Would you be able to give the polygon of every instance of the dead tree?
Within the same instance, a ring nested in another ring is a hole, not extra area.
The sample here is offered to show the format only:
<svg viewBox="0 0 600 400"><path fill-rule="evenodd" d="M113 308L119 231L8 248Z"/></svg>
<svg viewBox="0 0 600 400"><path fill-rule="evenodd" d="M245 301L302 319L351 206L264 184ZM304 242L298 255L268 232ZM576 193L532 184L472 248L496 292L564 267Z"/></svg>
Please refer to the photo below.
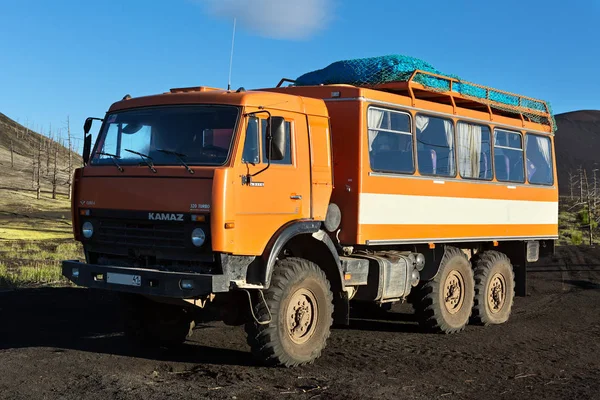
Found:
<svg viewBox="0 0 600 400"><path fill-rule="evenodd" d="M598 168L597 170L596 168L592 170L593 176L593 192L592 196L593 200L593 207L595 211L597 207L598 194L597 187L597 174Z"/></svg>
<svg viewBox="0 0 600 400"><path fill-rule="evenodd" d="M11 161L11 169L14 169L14 155L13 140L11 139L10 143Z"/></svg>
<svg viewBox="0 0 600 400"><path fill-rule="evenodd" d="M588 217L588 224L589 242L590 246L593 245L593 222L595 221L593 213L592 204L592 199L587 176L587 172L588 171L584 170L584 179L586 186L586 202Z"/></svg>
<svg viewBox="0 0 600 400"><path fill-rule="evenodd" d="M51 150L51 146L53 142L53 136L51 128L51 124L50 127L49 134L49 138L46 142L46 176L48 176L50 171Z"/></svg>
<svg viewBox="0 0 600 400"><path fill-rule="evenodd" d="M37 188L36 186L37 197L38 201L41 197L41 184L40 180L41 178L41 169L42 155L43 143L43 139L41 136L39 139L38 157L37 162Z"/></svg>
<svg viewBox="0 0 600 400"><path fill-rule="evenodd" d="M68 199L71 200L72 175L73 172L72 155L73 150L72 145L70 129L70 120L68 115L67 117L67 127L68 149L68 168L67 172L68 176L67 184L68 188Z"/></svg>
<svg viewBox="0 0 600 400"><path fill-rule="evenodd" d="M33 142L31 147L32 163L32 188L35 188L36 167L36 158L35 143Z"/></svg>
<svg viewBox="0 0 600 400"><path fill-rule="evenodd" d="M573 174L572 171L569 171L569 181L570 195L570 199L573 200L574 198L574 189L575 185L576 175Z"/></svg>
<svg viewBox="0 0 600 400"><path fill-rule="evenodd" d="M580 197L579 201L582 203L584 202L584 198L583 179L583 169L581 165L578 171L579 172L580 188Z"/></svg>
<svg viewBox="0 0 600 400"><path fill-rule="evenodd" d="M58 158L59 142L55 140L54 145L54 158L53 173L51 183L52 181L52 199L56 199L57 188L57 184L58 162Z"/></svg>

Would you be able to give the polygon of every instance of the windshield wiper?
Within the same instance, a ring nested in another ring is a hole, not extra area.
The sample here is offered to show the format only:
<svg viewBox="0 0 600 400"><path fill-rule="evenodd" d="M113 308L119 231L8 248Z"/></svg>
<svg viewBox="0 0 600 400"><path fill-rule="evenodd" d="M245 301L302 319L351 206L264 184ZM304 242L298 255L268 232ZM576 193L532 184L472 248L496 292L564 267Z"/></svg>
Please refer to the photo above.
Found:
<svg viewBox="0 0 600 400"><path fill-rule="evenodd" d="M124 171L117 161L117 159L120 159L120 156L114 154L102 152L96 152L96 154L101 155L103 155L111 157L111 159L120 172L122 172Z"/></svg>
<svg viewBox="0 0 600 400"><path fill-rule="evenodd" d="M187 155L173 151L164 149L155 149L158 151L167 154L173 155L178 158L178 159L190 174L194 174L194 170L193 170L187 165L183 159L183 157L187 157Z"/></svg>
<svg viewBox="0 0 600 400"><path fill-rule="evenodd" d="M127 149L124 150L133 154L139 155L146 164L151 170L152 172L156 173L157 171L154 167L153 163L152 162L152 157L149 156L139 152Z"/></svg>

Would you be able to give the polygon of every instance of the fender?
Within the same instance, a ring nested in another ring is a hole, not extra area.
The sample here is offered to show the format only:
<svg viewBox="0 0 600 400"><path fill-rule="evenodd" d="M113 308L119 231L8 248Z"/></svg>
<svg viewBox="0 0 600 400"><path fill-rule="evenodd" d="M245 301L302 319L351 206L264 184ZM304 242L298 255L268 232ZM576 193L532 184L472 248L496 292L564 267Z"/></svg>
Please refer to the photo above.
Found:
<svg viewBox="0 0 600 400"><path fill-rule="evenodd" d="M273 270L276 262L277 257L283 248L290 240L299 235L310 234L316 240L323 242L326 246L334 260L338 271L342 288L344 284L342 268L340 259L335 247L330 237L321 228L322 221L293 221L281 227L273 236L268 243L262 256L264 269L264 273L261 280L264 282L264 287L269 287Z"/></svg>

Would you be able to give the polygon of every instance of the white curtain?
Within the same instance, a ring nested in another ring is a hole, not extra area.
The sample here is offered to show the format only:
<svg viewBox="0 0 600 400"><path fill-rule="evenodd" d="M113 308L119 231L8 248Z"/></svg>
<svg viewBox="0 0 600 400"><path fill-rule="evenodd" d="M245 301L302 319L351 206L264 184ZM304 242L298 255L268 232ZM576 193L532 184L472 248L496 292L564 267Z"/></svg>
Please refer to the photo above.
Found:
<svg viewBox="0 0 600 400"><path fill-rule="evenodd" d="M384 111L374 108L369 108L368 113L368 127L369 151L371 151L373 142L378 134L377 128L381 128L384 116Z"/></svg>
<svg viewBox="0 0 600 400"><path fill-rule="evenodd" d="M417 115L416 118L416 126L419 132L420 132L424 131L427 127L429 123L429 117L421 115Z"/></svg>
<svg viewBox="0 0 600 400"><path fill-rule="evenodd" d="M450 175L454 175L454 155L453 148L454 126L452 121L447 120L443 120L444 124L444 129L449 150L448 159L448 170Z"/></svg>
<svg viewBox="0 0 600 400"><path fill-rule="evenodd" d="M457 126L458 132L458 163L461 176L471 178L478 178L480 175L481 149L482 143L482 130L481 126L464 123L460 122Z"/></svg>
<svg viewBox="0 0 600 400"><path fill-rule="evenodd" d="M538 148L549 168L551 165L550 142L551 141L547 138L536 136L536 140L537 142Z"/></svg>

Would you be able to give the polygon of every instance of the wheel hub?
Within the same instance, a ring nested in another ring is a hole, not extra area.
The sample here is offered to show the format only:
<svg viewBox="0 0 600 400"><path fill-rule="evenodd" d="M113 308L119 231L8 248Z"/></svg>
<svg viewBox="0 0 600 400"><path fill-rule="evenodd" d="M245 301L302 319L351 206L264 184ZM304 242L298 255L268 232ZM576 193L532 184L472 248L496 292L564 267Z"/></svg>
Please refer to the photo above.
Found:
<svg viewBox="0 0 600 400"><path fill-rule="evenodd" d="M489 309L491 313L496 313L500 311L503 307L505 303L506 297L506 281L503 275L496 273L491 279L488 287L487 300Z"/></svg>
<svg viewBox="0 0 600 400"><path fill-rule="evenodd" d="M291 340L297 344L301 344L307 341L313 334L316 326L318 311L316 299L312 292L306 289L302 288L296 291L292 296L287 308L286 317L286 325L288 334Z"/></svg>
<svg viewBox="0 0 600 400"><path fill-rule="evenodd" d="M453 269L448 275L443 286L444 290L443 294L444 298L444 304L447 311L451 314L457 313L461 308L464 301L465 293L465 285L463 276L457 271Z"/></svg>

